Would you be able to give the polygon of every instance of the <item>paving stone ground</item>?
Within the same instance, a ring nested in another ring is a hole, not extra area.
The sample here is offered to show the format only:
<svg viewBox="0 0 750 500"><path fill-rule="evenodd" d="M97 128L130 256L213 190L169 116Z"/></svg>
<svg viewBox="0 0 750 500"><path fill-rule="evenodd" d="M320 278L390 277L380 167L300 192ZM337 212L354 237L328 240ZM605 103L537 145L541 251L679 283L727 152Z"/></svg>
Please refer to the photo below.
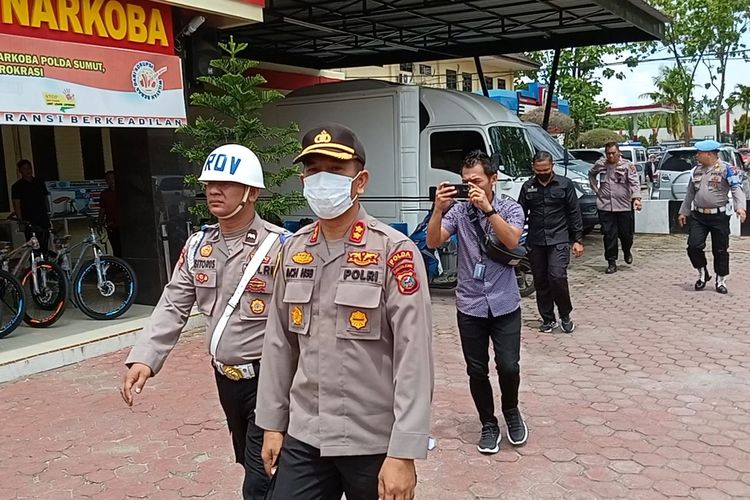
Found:
<svg viewBox="0 0 750 500"><path fill-rule="evenodd" d="M479 427L470 396L457 336L452 298L444 293L433 297L436 371L433 430L439 445L419 467L418 499L562 498L581 499L609 498L650 499L685 497L704 499L750 498L750 239L732 240L732 271L729 296L720 296L711 289L698 293L691 290L695 277L684 253L684 236L637 237L634 264L611 276L605 275L599 236L588 237L587 255L573 263L570 274L578 328L573 335L538 333L534 299L524 300L521 402L531 432L528 445L514 450L505 440L500 454L482 457L475 448ZM0 498L87 498L116 499L239 498L242 470L232 463L230 441L217 399L202 330L184 336L159 376L150 382L132 410L123 405L117 392L125 352L116 353L0 386Z"/></svg>

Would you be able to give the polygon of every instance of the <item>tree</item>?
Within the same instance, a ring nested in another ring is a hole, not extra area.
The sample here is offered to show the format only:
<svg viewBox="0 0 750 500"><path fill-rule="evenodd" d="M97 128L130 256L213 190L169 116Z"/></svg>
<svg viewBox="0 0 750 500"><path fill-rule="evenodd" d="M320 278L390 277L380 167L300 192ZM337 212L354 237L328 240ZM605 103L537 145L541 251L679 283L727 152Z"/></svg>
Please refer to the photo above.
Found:
<svg viewBox="0 0 750 500"><path fill-rule="evenodd" d="M623 142L625 138L609 129L597 128L585 132L578 137L578 143L581 147L592 148L597 148L602 147L609 142Z"/></svg>
<svg viewBox="0 0 750 500"><path fill-rule="evenodd" d="M747 15L747 7L741 8L748 0L652 0L650 4L662 11L671 20L665 27L665 35L663 39L663 47L669 51L675 63L675 68L684 80L684 84L680 86L680 109L683 124L682 133L685 143L689 144L690 134L690 118L694 101L693 96L696 72L708 52L712 51L724 58L723 68L725 68L728 55L732 51L734 35L730 33L735 25L735 20ZM656 42L650 45L653 53L661 47Z"/></svg>
<svg viewBox="0 0 750 500"><path fill-rule="evenodd" d="M555 109L552 109L550 114L549 129L550 133L557 134L566 134L575 128L575 124L571 118ZM544 108L538 107L522 115L521 120L542 125L544 113Z"/></svg>
<svg viewBox="0 0 750 500"><path fill-rule="evenodd" d="M678 67L668 67L662 66L659 73L653 80L656 90L648 93L643 94L639 97L651 99L655 103L678 110L683 111L684 107L683 99L687 96L692 102L692 85L682 69ZM676 139L681 136L686 135L684 124L690 121L684 121L682 112L669 114L666 119L666 127L668 132Z"/></svg>
<svg viewBox="0 0 750 500"><path fill-rule="evenodd" d="M556 94L570 101L571 117L576 125L571 133L573 144L578 134L597 126L601 114L609 107L609 103L599 98L602 90L602 77L606 79L612 78L625 79L624 72L617 72L605 64L605 58L614 56L629 67L637 66L637 58L626 56L629 46L621 45L603 45L565 49L561 51ZM553 51L545 51L525 54L542 65L539 70L518 73L520 77L535 79L541 83L548 84L552 67Z"/></svg>
<svg viewBox="0 0 750 500"><path fill-rule="evenodd" d="M234 143L246 146L256 154L263 165L280 162L294 155L301 148L297 139L298 127L293 122L284 127L272 127L264 124L259 115L263 107L284 97L280 92L259 87L267 81L260 75L248 76L248 71L257 66L257 62L239 57L240 53L248 47L246 43L236 43L231 37L229 42L218 44L226 55L218 59L212 60L210 64L219 71L217 75L198 77L207 87L206 91L191 93L190 103L208 110L207 116L198 116L193 123L178 128L176 132L187 137L187 141L176 141L171 150L184 157L193 165L200 167L212 150L223 144ZM295 166L282 166L274 172L264 171L264 181L266 188L263 199L258 201L257 212L264 218L281 217L303 206L304 199L299 191L283 194L277 190L287 179L299 173ZM199 204L190 212L206 219L209 215L206 204ZM197 175L186 176L186 185L197 185Z"/></svg>
<svg viewBox="0 0 750 500"><path fill-rule="evenodd" d="M742 145L746 145L747 138L750 137L750 117L746 114L734 121L734 133L735 137L742 137Z"/></svg>
<svg viewBox="0 0 750 500"><path fill-rule="evenodd" d="M715 125L716 138L721 137L721 121L724 110L723 104L726 91L726 69L729 59L742 55L747 62L748 59L744 51L745 45L742 41L742 37L748 30L748 11L750 11L750 0L724 0L709 2L709 7L711 26L711 32L714 36L709 49L715 56L714 60L704 58L703 62L709 71L710 81L705 88L713 86L718 95L713 99L712 116L712 121Z"/></svg>
<svg viewBox="0 0 750 500"><path fill-rule="evenodd" d="M748 116L750 113L750 86L738 84L735 91L731 93L727 101L728 106L732 108L739 106L743 109L744 113L740 120L735 120L735 127L734 132L736 136L742 136L743 145L747 143L748 133L747 124L750 123L750 117ZM742 132L738 132L737 127L738 121L740 121L745 124Z"/></svg>
<svg viewBox="0 0 750 500"><path fill-rule="evenodd" d="M691 114L691 122L692 126L710 125L715 122L715 111L716 107L715 100L705 95L700 100L695 102L694 108Z"/></svg>
<svg viewBox="0 0 750 500"><path fill-rule="evenodd" d="M651 129L651 134L649 138L649 142L653 145L658 145L658 133L664 121L664 115L661 113L654 113L649 115L647 120L649 128Z"/></svg>

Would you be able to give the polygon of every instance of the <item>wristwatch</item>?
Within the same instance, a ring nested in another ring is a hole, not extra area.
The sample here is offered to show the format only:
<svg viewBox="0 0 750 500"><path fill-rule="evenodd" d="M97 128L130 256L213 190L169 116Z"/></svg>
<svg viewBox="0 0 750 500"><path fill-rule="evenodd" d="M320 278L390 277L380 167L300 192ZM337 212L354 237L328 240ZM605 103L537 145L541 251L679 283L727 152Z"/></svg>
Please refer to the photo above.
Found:
<svg viewBox="0 0 750 500"><path fill-rule="evenodd" d="M497 214L497 211L494 209L491 210L486 212L484 212L485 217L488 218L495 214Z"/></svg>

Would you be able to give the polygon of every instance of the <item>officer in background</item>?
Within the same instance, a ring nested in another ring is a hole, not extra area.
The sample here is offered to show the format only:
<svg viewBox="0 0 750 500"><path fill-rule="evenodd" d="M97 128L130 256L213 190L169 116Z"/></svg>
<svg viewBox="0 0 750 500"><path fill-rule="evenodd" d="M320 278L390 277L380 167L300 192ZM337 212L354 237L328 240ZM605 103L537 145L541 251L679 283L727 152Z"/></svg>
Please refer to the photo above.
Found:
<svg viewBox="0 0 750 500"><path fill-rule="evenodd" d="M588 177L592 189L597 195L597 205L599 218L604 236L605 256L608 266L605 272L611 274L617 272L618 244L618 238L621 244L624 259L627 264L632 264L633 258L631 250L633 243L635 226L633 209L641 211L641 189L637 171L634 165L622 157L617 143L611 142L605 145L605 158L597 161L589 172Z"/></svg>
<svg viewBox="0 0 750 500"><path fill-rule="evenodd" d="M696 142L698 165L691 171L691 181L688 185L686 195L679 211L678 221L681 226L686 225L688 215L690 219L687 253L694 268L698 270L699 276L694 286L696 290L703 290L711 278L707 270L707 262L704 251L707 235L711 233L714 268L717 275L715 287L717 292L724 294L728 292L726 281L729 271L729 255L728 251L730 230L730 215L727 209L729 192L731 191L735 209L741 224L746 220L746 197L743 191L739 172L732 164L718 160L720 143L713 140Z"/></svg>
<svg viewBox="0 0 750 500"><path fill-rule="evenodd" d="M341 498L343 492L349 500L413 499L416 480L414 460L426 458L433 384L431 305L424 266L416 245L404 235L367 214L359 202L371 175L365 168L365 150L353 131L339 124L328 123L308 131L302 140L303 152L294 160L303 162L303 193L318 221L297 231L283 246L274 284L275 291L263 348L264 365L259 384L257 422L264 429L263 460L269 475L276 473L273 500L324 500Z"/></svg>
<svg viewBox="0 0 750 500"><path fill-rule="evenodd" d="M650 196L652 192L655 181L657 171L659 162L655 154L650 154L648 160L645 165L645 171L644 173L646 180L648 188L648 195Z"/></svg>
<svg viewBox="0 0 750 500"><path fill-rule="evenodd" d="M205 182L208 209L220 221L189 237L172 275L147 325L139 336L126 361L129 368L122 383L121 394L127 405L133 405L133 391L139 395L148 378L156 375L177 342L194 303L206 319L206 329L219 397L232 438L236 461L244 466L243 498L247 500L260 500L264 498L269 482L264 470L261 455L263 431L253 422L262 345L273 289L272 269L285 234L284 230L263 220L256 214L255 203L264 185L262 167L256 155L243 146L231 144L219 147L208 156L198 181ZM243 290L239 289L241 278L252 271L256 263L261 263ZM227 308L230 298L238 292L237 312ZM229 317L225 324L222 318L228 311Z"/></svg>

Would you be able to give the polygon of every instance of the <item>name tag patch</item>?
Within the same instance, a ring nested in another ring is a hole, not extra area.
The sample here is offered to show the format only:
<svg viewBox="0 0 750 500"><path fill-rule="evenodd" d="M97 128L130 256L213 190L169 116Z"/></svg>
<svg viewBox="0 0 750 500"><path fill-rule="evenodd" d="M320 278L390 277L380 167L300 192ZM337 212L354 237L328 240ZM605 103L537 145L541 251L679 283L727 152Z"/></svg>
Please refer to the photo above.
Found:
<svg viewBox="0 0 750 500"><path fill-rule="evenodd" d="M285 274L286 279L314 279L315 275L315 267L287 267Z"/></svg>
<svg viewBox="0 0 750 500"><path fill-rule="evenodd" d="M215 270L217 264L215 258L206 259L205 258L201 259L196 259L194 263L194 269L198 270L205 269Z"/></svg>
<svg viewBox="0 0 750 500"><path fill-rule="evenodd" d="M352 268L342 268L341 281L356 281L380 284L382 283L382 275L381 270Z"/></svg>

